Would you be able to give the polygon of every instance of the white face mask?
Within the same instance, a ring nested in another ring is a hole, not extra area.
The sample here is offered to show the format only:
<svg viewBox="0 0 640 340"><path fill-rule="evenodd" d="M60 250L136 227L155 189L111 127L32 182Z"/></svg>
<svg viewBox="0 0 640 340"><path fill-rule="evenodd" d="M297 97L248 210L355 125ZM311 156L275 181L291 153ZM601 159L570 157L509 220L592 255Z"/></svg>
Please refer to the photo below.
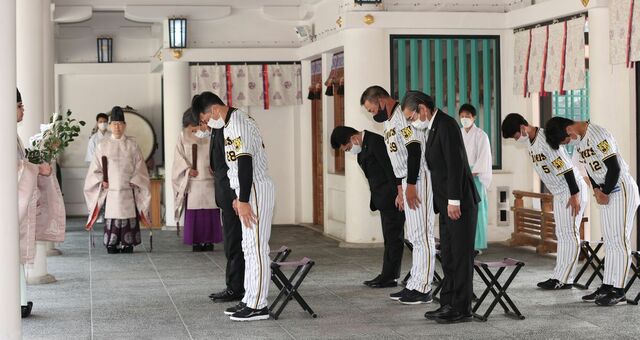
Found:
<svg viewBox="0 0 640 340"><path fill-rule="evenodd" d="M428 128L429 124L429 120L421 121L419 118L414 121L411 122L412 126L417 129L422 130L424 130Z"/></svg>
<svg viewBox="0 0 640 340"><path fill-rule="evenodd" d="M210 138L211 134L208 130L206 131L198 130L193 134L198 138L203 138L201 139Z"/></svg>
<svg viewBox="0 0 640 340"><path fill-rule="evenodd" d="M470 128L474 123L473 119L469 118L461 118L460 120L463 127L466 128Z"/></svg>
<svg viewBox="0 0 640 340"><path fill-rule="evenodd" d="M349 152L355 155L359 154L361 151L362 150L361 146L356 144L352 144L352 146Z"/></svg>
<svg viewBox="0 0 640 340"><path fill-rule="evenodd" d="M519 139L517 139L517 141L518 143L525 144L529 142L529 138L527 134L525 133L521 133L521 135Z"/></svg>
<svg viewBox="0 0 640 340"><path fill-rule="evenodd" d="M98 125L97 125L99 130L103 132L107 130L108 124L106 123L98 123Z"/></svg>
<svg viewBox="0 0 640 340"><path fill-rule="evenodd" d="M225 123L225 121L220 117L219 119L215 120L212 118L210 118L207 125L213 129L221 129L224 127Z"/></svg>

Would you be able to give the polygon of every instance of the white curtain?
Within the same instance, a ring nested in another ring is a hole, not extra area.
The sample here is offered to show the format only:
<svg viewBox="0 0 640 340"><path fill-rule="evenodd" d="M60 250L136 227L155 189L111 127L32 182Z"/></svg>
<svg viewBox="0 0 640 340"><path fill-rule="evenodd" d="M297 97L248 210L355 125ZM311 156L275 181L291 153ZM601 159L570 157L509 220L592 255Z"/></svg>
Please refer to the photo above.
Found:
<svg viewBox="0 0 640 340"><path fill-rule="evenodd" d="M640 2L637 0L634 3L633 15L632 26L631 44L630 59L632 61L640 61Z"/></svg>
<svg viewBox="0 0 640 340"><path fill-rule="evenodd" d="M563 56L565 37L565 22L554 24L549 26L549 33L547 57L547 66L546 68L544 90L549 92L556 91L560 91L561 77L561 72L563 60Z"/></svg>
<svg viewBox="0 0 640 340"><path fill-rule="evenodd" d="M565 72L563 90L574 90L586 88L585 46L584 33L585 21L585 17L581 17L567 22L567 38L565 56Z"/></svg>
<svg viewBox="0 0 640 340"><path fill-rule="evenodd" d="M529 93L535 93L540 91L542 83L544 57L546 57L545 48L547 40L547 26L532 29L532 37L529 61L528 78L527 80Z"/></svg>
<svg viewBox="0 0 640 340"><path fill-rule="evenodd" d="M528 49L529 45L529 33L528 29L514 34L514 84L513 88L514 94L519 95L524 95L525 87L526 61L529 53Z"/></svg>
<svg viewBox="0 0 640 340"><path fill-rule="evenodd" d="M269 85L270 105L273 106L297 105L302 104L301 71L301 65L297 64L293 65L276 65L268 65L269 77Z"/></svg>
<svg viewBox="0 0 640 340"><path fill-rule="evenodd" d="M627 52L628 27L629 21L631 0L615 0L609 2L610 26L609 39L610 37L610 64L622 64L626 62ZM637 27L638 18L635 18L636 24ZM637 5L634 7L640 7Z"/></svg>
<svg viewBox="0 0 640 340"><path fill-rule="evenodd" d="M263 99L262 99L264 90L262 74L262 65L232 65L231 67L232 87L233 105L237 107L262 106L263 104Z"/></svg>
<svg viewBox="0 0 640 340"><path fill-rule="evenodd" d="M223 101L227 102L227 93L226 70L224 65L198 65L190 67L191 71L191 92L192 96L207 91L212 92L220 97Z"/></svg>

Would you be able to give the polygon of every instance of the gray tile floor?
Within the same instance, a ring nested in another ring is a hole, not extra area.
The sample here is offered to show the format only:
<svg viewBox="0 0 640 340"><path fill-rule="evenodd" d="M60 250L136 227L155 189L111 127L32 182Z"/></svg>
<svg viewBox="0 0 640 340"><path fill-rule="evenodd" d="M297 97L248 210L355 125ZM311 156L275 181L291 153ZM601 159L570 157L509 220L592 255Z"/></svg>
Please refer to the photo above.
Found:
<svg viewBox="0 0 640 340"><path fill-rule="evenodd" d="M339 248L336 242L308 229L294 226L274 226L271 242L272 249L286 244L293 249L292 258L307 256L315 260L317 264L301 288L302 294L320 316L313 320L292 301L279 320L235 324L222 314L228 304L214 304L207 298L208 294L223 287L225 258L220 245L213 253L192 253L190 247L184 246L173 231L154 232L154 252L147 253L144 246L139 246L133 255L108 255L98 241L95 250L88 247L88 233L82 230L82 220L71 219L66 243L59 246L64 255L48 258L49 272L57 277L58 283L29 287L29 299L35 301L33 316L23 321L24 339L236 339L269 338L274 339L341 338L391 339L404 338L516 338L537 339L638 338L640 334L640 307L623 304L612 308L603 308L580 302L581 290L546 292L535 289L535 282L545 278L553 268L553 256L538 256L529 248L511 249L495 243L480 258L491 260L509 256L525 261L526 265L510 289L510 294L526 317L524 321L514 321L497 312L486 323L474 322L456 325L438 325L423 318L424 312L436 305L405 306L386 298L394 289L373 290L364 287L361 282L374 276L380 268L381 248L363 249ZM405 251L403 274L410 268L410 255ZM476 292L484 287L476 277ZM274 298L275 290L273 284L269 297ZM638 285L631 291L634 297L638 290Z"/></svg>

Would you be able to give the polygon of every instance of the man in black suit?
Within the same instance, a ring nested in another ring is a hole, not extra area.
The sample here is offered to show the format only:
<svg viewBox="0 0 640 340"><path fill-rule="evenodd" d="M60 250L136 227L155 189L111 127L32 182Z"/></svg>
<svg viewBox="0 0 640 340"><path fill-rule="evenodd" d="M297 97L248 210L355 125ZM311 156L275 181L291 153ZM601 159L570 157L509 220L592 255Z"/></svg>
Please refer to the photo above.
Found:
<svg viewBox="0 0 640 340"><path fill-rule="evenodd" d="M457 121L446 113L435 108L434 100L428 95L418 91L409 91L402 100L402 108L405 116L418 129L428 129L428 135L425 154L428 168L431 172L432 186L435 212L440 214L440 246L444 276L440 300L441 307L434 311L426 312L425 317L441 323L451 323L471 321L471 302L473 294L473 270L475 231L477 219L477 204L480 199L475 187L473 177L469 167L463 140Z"/></svg>
<svg viewBox="0 0 640 340"><path fill-rule="evenodd" d="M338 126L333 131L331 137L331 145L334 149L338 149L356 154L358 162L368 181L371 193L370 202L371 211L379 210L380 214L384 241L384 251L382 272L373 279L363 282L368 286L374 288L396 287L400 272L404 245L403 240L405 217L404 212L396 205L397 187L401 181L396 179L383 137L378 134L365 130L361 132L346 126Z"/></svg>
<svg viewBox="0 0 640 340"><path fill-rule="evenodd" d="M227 260L226 269L226 288L219 292L211 294L209 297L215 302L228 302L240 300L244 297L244 275L245 267L244 256L242 248L242 226L239 218L232 206L233 201L237 198L234 190L231 189L229 179L227 175L228 167L225 160L224 142L223 129L212 129L210 145L210 164L211 168L214 172L215 194L216 205L221 208L222 212L224 243L224 249ZM236 109L229 108L229 113ZM232 116L228 113L227 117Z"/></svg>

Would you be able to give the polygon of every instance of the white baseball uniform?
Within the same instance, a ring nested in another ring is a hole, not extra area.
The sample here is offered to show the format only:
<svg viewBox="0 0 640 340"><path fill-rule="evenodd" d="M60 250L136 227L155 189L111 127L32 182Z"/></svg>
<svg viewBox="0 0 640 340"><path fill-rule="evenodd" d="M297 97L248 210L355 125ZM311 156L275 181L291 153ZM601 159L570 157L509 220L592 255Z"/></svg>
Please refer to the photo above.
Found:
<svg viewBox="0 0 640 340"><path fill-rule="evenodd" d="M434 227L433 200L432 195L428 195L425 181L426 175L425 171L426 167L421 146L420 172L416 184L416 190L421 203L416 209L410 209L405 196L404 209L406 220L405 236L413 244L411 276L406 285L406 289L415 290L425 294L431 290L435 266L435 253ZM402 192L406 191L407 184L408 153L407 148L408 144L417 143L422 146L425 142L424 133L414 128L404 116L399 104L396 104L392 110L393 116L388 120L384 122L384 138L396 178L402 178Z"/></svg>
<svg viewBox="0 0 640 340"><path fill-rule="evenodd" d="M242 246L245 262L245 277L244 282L245 294L242 301L249 307L255 309L261 309L267 306L267 298L271 274L269 252L270 252L269 243L275 198L275 188L271 179L268 174L267 159L261 136L255 121L244 112L239 110L230 111L231 116L224 128L226 162L229 168L228 174L231 188L236 191L236 195L240 198L240 183L238 175L238 157L252 157L253 179L249 203L258 221L257 225L248 228L243 222L242 235Z"/></svg>
<svg viewBox="0 0 640 340"><path fill-rule="evenodd" d="M557 257L555 269L551 278L556 279L562 283L569 284L573 283L580 250L580 235L579 231L580 225L588 199L588 187L578 168L574 166L571 158L568 154L565 147L561 145L558 150L553 150L545 140L544 132L541 127L537 132L535 139L527 145L535 170L545 185L553 195L555 229L557 240ZM576 216L572 216L571 207L566 206L571 195L569 187L564 176L567 172L573 170L575 179L580 192L580 210Z"/></svg>
<svg viewBox="0 0 640 340"><path fill-rule="evenodd" d="M594 182L602 186L605 182L607 167L604 161L612 156L616 156L620 169L619 179L615 187L609 195L609 200L608 204L600 206L600 211L605 251L605 264L603 284L611 285L617 288L624 288L631 261L631 245L630 238L633 227L633 223L637 208L640 203L640 199L636 182L629 173L629 167L619 153L616 141L608 131L601 127L593 124L589 124L585 135L578 144L577 149L589 175Z"/></svg>

